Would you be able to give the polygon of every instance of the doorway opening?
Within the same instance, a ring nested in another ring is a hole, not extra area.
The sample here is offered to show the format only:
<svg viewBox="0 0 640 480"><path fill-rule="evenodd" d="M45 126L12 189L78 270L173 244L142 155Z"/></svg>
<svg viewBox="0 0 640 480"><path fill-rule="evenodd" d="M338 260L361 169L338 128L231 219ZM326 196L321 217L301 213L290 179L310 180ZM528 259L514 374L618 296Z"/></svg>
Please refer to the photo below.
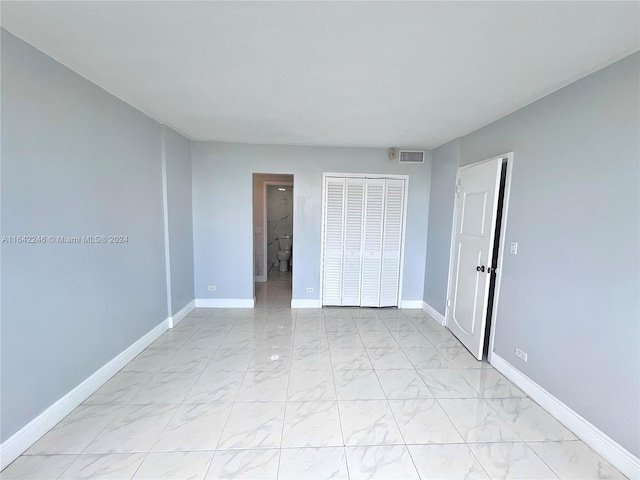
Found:
<svg viewBox="0 0 640 480"><path fill-rule="evenodd" d="M504 244L513 152L492 159L459 168L456 189L456 201L454 211L446 318L446 326L478 360L486 359L490 361L495 333L495 313L497 309L504 251Z"/></svg>
<svg viewBox="0 0 640 480"><path fill-rule="evenodd" d="M272 306L276 304L290 305L292 294L293 260L294 179L293 175L283 174L255 174L253 176L253 195L254 273L256 306Z"/></svg>

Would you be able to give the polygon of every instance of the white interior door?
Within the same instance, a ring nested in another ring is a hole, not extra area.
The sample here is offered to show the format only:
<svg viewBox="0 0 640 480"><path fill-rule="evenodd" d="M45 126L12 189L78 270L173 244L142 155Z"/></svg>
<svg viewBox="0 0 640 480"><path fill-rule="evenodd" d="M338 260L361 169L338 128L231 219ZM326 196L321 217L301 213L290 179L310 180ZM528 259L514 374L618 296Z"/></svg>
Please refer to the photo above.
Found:
<svg viewBox="0 0 640 480"><path fill-rule="evenodd" d="M398 306L398 297L400 262L403 224L404 192L404 180L398 179L387 179L386 184L383 226L383 239L381 269L380 299L379 307Z"/></svg>
<svg viewBox="0 0 640 480"><path fill-rule="evenodd" d="M360 300L363 227L365 178L346 178L346 193L344 227L344 247L342 293L342 306L360 306Z"/></svg>
<svg viewBox="0 0 640 480"><path fill-rule="evenodd" d="M360 305L366 307L378 307L380 302L380 285L383 231L383 223L385 192L385 179L366 179L365 188L365 198L364 221L363 229L364 233L363 245L362 278Z"/></svg>
<svg viewBox="0 0 640 480"><path fill-rule="evenodd" d="M344 226L345 178L327 177L325 187L325 213L324 236L323 305L338 306L342 304L342 280L343 276L342 269L343 260Z"/></svg>
<svg viewBox="0 0 640 480"><path fill-rule="evenodd" d="M450 296L451 304L447 326L476 358L482 359L490 278L489 269L492 259L495 227L496 221L502 159L499 159L460 169L456 211L453 271Z"/></svg>

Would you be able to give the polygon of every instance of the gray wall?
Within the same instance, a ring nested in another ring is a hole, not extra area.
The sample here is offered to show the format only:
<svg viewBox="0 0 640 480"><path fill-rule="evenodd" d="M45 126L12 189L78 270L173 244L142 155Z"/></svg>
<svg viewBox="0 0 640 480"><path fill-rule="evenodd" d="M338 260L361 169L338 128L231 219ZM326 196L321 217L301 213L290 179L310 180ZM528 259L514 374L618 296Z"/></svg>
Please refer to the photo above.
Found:
<svg viewBox="0 0 640 480"><path fill-rule="evenodd" d="M2 29L2 73L2 176L1 235L128 235L128 244L2 244L1 363L1 438L2 442L167 317L164 251L160 125Z"/></svg>
<svg viewBox="0 0 640 480"><path fill-rule="evenodd" d="M172 315L179 311L194 299L193 244L192 201L191 141L167 127L163 127L164 131L166 167L167 197L167 203L169 234L170 262L171 294L171 305Z"/></svg>
<svg viewBox="0 0 640 480"><path fill-rule="evenodd" d="M455 184L460 148L460 140L456 139L433 150L433 154L431 178L431 190L429 206L428 241L428 246L426 254L426 262L424 286L424 301L443 315L445 314L453 215L455 196Z"/></svg>
<svg viewBox="0 0 640 480"><path fill-rule="evenodd" d="M640 54L636 53L467 136L462 139L460 165L466 165L512 151L515 155L505 242L518 241L518 256L505 255L498 313L495 322L495 352L634 454L640 456L639 420L640 390L639 231L640 121L639 106ZM528 362L524 363L514 356L516 346L528 353ZM440 248L430 238L427 250Z"/></svg>
<svg viewBox="0 0 640 480"><path fill-rule="evenodd" d="M333 148L231 144L208 142L192 142L193 175L195 284L195 298L253 299L252 174L256 172L294 174L294 194L293 299L318 299L320 276L322 172L410 174L404 278L404 300L422 300L423 290L431 159L420 165L401 165L389 159L386 149ZM216 292L207 292L207 285L217 285ZM305 292L308 286L315 290L311 293Z"/></svg>

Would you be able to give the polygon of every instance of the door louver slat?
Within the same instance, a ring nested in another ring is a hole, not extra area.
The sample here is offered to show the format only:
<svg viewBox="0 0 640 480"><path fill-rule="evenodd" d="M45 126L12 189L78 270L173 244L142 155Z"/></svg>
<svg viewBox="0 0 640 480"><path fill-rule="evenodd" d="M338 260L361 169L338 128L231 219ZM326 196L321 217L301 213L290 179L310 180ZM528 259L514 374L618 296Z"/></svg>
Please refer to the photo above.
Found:
<svg viewBox="0 0 640 480"><path fill-rule="evenodd" d="M386 197L384 219L384 230L380 298L380 307L397 305L398 282L400 263L400 257L403 213L404 181L389 179L386 185Z"/></svg>
<svg viewBox="0 0 640 480"><path fill-rule="evenodd" d="M365 190L364 243L362 278L361 306L379 307L380 285L380 275L382 244L385 179L367 179Z"/></svg>
<svg viewBox="0 0 640 480"><path fill-rule="evenodd" d="M369 307L398 306L399 277L402 243L405 183L403 179L326 177L325 190L324 240L323 251L323 306L364 306Z"/></svg>
<svg viewBox="0 0 640 480"><path fill-rule="evenodd" d="M364 188L365 180L360 178L348 178L346 181L346 195L344 249L342 306L359 306L360 304L362 245L364 202Z"/></svg>
<svg viewBox="0 0 640 480"><path fill-rule="evenodd" d="M326 189L325 233L323 299L323 305L341 305L342 287L343 228L344 218L344 201L345 179L332 178L327 180Z"/></svg>

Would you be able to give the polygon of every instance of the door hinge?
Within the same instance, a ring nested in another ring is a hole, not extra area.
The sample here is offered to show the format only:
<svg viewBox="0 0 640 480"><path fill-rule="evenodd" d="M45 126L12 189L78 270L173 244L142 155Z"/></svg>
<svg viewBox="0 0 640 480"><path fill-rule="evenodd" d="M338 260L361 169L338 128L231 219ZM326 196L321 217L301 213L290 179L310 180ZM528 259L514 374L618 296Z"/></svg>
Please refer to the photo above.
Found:
<svg viewBox="0 0 640 480"><path fill-rule="evenodd" d="M461 183L459 179L458 182L456 186L456 196L459 196L459 194L461 190Z"/></svg>
<svg viewBox="0 0 640 480"><path fill-rule="evenodd" d="M450 307L451 305L451 299L449 299L451 298L447 299L447 307Z"/></svg>

